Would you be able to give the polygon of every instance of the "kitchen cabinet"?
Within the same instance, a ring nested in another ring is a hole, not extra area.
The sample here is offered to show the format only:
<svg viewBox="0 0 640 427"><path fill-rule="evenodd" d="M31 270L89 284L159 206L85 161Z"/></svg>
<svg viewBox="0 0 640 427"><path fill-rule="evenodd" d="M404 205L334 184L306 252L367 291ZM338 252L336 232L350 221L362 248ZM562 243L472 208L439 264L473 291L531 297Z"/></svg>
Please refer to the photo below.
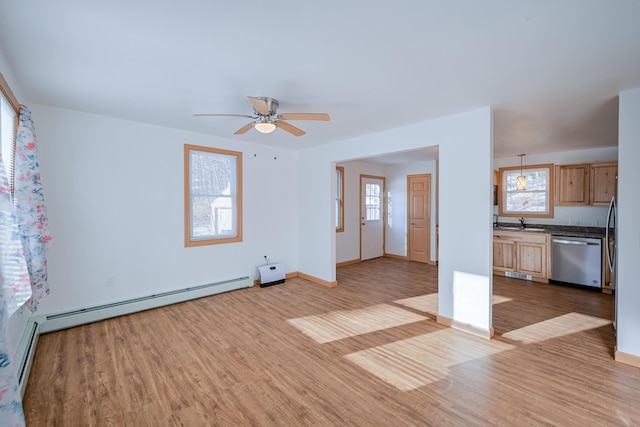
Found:
<svg viewBox="0 0 640 427"><path fill-rule="evenodd" d="M590 171L591 178L590 183L590 197L591 205L598 206L608 206L611 200L612 196L616 195L617 189L617 182L618 166L617 162L593 164L592 163Z"/></svg>
<svg viewBox="0 0 640 427"><path fill-rule="evenodd" d="M507 236L497 236L494 231L493 248L493 267L494 271L499 271L503 272L508 271L514 272L516 268L515 261L515 241Z"/></svg>
<svg viewBox="0 0 640 427"><path fill-rule="evenodd" d="M590 164L576 164L574 165L557 165L555 175L556 182L555 197L555 206L572 206L589 205L590 189Z"/></svg>
<svg viewBox="0 0 640 427"><path fill-rule="evenodd" d="M603 162L603 163L560 165L556 165L555 180L555 206L608 206L612 196L616 194L617 184L617 162Z"/></svg>
<svg viewBox="0 0 640 427"><path fill-rule="evenodd" d="M532 233L524 231L520 232L516 232L494 231L493 242L493 266L494 274L503 274L507 272L517 273L531 276L533 281L548 282L549 277L550 255L550 234Z"/></svg>

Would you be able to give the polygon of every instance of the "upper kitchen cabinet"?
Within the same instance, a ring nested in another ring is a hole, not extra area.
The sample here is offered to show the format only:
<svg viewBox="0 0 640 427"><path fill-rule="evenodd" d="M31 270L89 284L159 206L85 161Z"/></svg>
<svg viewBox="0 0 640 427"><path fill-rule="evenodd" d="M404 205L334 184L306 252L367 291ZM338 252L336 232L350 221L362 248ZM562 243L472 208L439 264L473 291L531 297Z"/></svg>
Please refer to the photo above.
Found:
<svg viewBox="0 0 640 427"><path fill-rule="evenodd" d="M556 165L556 177L555 206L572 206L589 205L590 168L590 164L576 164L572 165Z"/></svg>
<svg viewBox="0 0 640 427"><path fill-rule="evenodd" d="M592 163L590 173L591 173L590 194L591 204L595 206L608 206L611 200L612 196L616 195L617 191L617 182L618 166L617 162L593 164Z"/></svg>
<svg viewBox="0 0 640 427"><path fill-rule="evenodd" d="M556 179L555 206L608 206L612 196L616 194L617 176L617 162L607 162L605 163L560 165L556 165Z"/></svg>

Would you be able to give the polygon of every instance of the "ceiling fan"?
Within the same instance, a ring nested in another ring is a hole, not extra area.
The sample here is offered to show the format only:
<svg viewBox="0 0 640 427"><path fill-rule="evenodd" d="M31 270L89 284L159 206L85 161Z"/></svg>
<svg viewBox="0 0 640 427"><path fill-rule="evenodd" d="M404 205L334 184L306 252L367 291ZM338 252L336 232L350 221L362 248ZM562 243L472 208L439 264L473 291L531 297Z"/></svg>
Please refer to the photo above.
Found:
<svg viewBox="0 0 640 427"><path fill-rule="evenodd" d="M279 128L298 137L304 135L304 131L288 123L287 120L303 120L330 121L329 115L325 113L286 113L278 114L277 110L279 105L278 100L267 97L257 97L247 96L248 100L253 105L254 115L232 114L194 114L194 116L222 116L245 117L250 118L254 120L234 132L235 135L243 134L253 128L262 133L270 133Z"/></svg>

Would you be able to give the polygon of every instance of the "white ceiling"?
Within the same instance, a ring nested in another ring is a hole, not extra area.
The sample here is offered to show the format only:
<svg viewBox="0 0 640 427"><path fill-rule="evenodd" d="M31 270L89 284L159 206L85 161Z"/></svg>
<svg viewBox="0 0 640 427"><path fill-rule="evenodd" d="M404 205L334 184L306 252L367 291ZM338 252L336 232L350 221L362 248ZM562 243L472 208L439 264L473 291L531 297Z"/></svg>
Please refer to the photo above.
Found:
<svg viewBox="0 0 640 427"><path fill-rule="evenodd" d="M60 0L0 1L0 46L26 99L20 100L289 148L304 148L489 106L494 110L494 155L500 157L617 145L617 93L640 85L640 2L635 0L519 0L492 0L300 1L288 0L218 2L203 0L115 0L100 2ZM248 121L238 117L192 117L195 112L251 114L246 95L272 97L280 100L280 112L325 112L331 114L331 122L293 122L308 133L299 138L279 130L266 136L253 130L242 136L231 135Z"/></svg>

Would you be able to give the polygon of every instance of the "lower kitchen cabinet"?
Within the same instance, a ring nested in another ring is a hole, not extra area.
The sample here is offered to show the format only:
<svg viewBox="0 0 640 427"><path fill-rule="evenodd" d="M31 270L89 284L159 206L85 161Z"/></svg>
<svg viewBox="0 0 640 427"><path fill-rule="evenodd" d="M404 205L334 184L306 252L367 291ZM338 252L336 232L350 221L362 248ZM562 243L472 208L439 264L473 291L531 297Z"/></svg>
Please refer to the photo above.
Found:
<svg viewBox="0 0 640 427"><path fill-rule="evenodd" d="M494 274L503 274L507 272L517 273L531 276L532 280L544 282L548 282L550 275L550 234L529 233L525 231L521 232L514 232L494 231L493 246L493 266Z"/></svg>
<svg viewBox="0 0 640 427"><path fill-rule="evenodd" d="M514 272L516 268L515 261L515 241L501 237L496 237L494 232L493 247L493 267L494 271L508 272Z"/></svg>

